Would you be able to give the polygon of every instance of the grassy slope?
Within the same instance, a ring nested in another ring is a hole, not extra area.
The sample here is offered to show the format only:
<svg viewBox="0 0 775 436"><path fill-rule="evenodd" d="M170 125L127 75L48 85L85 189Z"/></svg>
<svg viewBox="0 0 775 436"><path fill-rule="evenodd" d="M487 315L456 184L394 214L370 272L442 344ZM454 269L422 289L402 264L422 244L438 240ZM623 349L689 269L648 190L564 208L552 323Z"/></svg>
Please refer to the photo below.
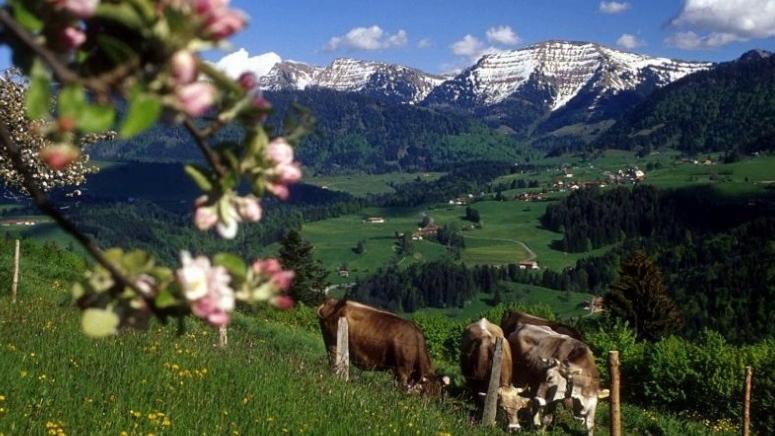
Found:
<svg viewBox="0 0 775 436"><path fill-rule="evenodd" d="M390 184L405 183L412 181L418 178L424 181L432 181L441 177L444 173L433 172L423 173L408 173L393 172L384 174L370 175L317 176L310 177L304 179L304 182L321 187L325 186L332 190L347 192L355 196L365 196L369 194L380 194L394 192Z"/></svg>
<svg viewBox="0 0 775 436"><path fill-rule="evenodd" d="M78 312L67 304L67 283L80 275L84 262L64 251L25 244L19 303L12 307L6 293L0 297L0 434L39 434L56 427L70 434L199 434L354 434L502 434L499 429L485 430L469 425L470 405L453 398L441 403L404 395L393 387L388 374L354 372L353 382L345 384L333 379L328 370L322 344L308 308L279 317L273 312L260 311L257 316L239 315L229 332L229 347L224 351L213 348L218 333L192 321L183 335L177 335L175 327L154 326L146 332L125 332L117 337L97 342L80 334ZM648 430L665 434L706 434L702 426L625 407L625 428L628 433L641 434ZM558 426L551 434L579 433L580 427L563 412ZM0 276L8 277L10 242L0 241ZM605 434L607 410L604 404L598 413L599 434ZM292 320L300 314L306 328Z"/></svg>

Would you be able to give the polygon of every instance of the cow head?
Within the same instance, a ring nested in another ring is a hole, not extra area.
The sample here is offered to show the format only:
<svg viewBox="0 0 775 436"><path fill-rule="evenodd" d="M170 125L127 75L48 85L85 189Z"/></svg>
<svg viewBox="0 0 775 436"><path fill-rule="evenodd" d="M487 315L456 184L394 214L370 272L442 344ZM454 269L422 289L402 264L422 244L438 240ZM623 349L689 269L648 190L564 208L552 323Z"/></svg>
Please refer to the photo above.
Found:
<svg viewBox="0 0 775 436"><path fill-rule="evenodd" d="M525 390L522 388L517 388L513 386L506 387L502 386L498 389L498 403L508 419L508 431L518 430L521 428L518 419L518 414L520 410L528 406L530 400L519 395Z"/></svg>
<svg viewBox="0 0 775 436"><path fill-rule="evenodd" d="M426 395L437 397L442 396L446 388L450 383L450 378L447 376L441 376L433 374L422 378L420 383L418 383L420 391L421 392Z"/></svg>

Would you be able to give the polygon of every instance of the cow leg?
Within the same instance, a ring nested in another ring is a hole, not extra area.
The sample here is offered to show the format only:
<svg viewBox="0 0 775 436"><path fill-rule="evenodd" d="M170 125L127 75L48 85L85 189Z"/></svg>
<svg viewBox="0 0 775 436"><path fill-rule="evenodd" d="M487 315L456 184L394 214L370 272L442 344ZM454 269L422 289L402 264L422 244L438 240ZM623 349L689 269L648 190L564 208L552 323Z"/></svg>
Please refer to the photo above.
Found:
<svg viewBox="0 0 775 436"><path fill-rule="evenodd" d="M554 421L556 409L556 402L552 402L546 406L542 419L541 418L543 428L550 427L554 425Z"/></svg>
<svg viewBox="0 0 775 436"><path fill-rule="evenodd" d="M542 429L542 425L541 412L543 408L543 404L535 399L531 403L531 408L533 427L536 429Z"/></svg>
<svg viewBox="0 0 775 436"><path fill-rule="evenodd" d="M594 397L588 407L586 411L586 415L584 417L584 423L587 430L587 436L593 436L594 431L596 410L597 403L597 399L598 398Z"/></svg>

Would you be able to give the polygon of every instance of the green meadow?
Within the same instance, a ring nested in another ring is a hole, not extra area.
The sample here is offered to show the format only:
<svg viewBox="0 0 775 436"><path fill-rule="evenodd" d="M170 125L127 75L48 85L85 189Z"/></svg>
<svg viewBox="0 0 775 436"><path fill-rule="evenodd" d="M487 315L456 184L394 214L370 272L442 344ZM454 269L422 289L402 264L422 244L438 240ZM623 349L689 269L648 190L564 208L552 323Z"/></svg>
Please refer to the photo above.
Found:
<svg viewBox="0 0 775 436"><path fill-rule="evenodd" d="M441 177L444 173L435 172L413 173L392 172L383 174L367 175L314 176L305 178L303 182L333 190L345 192L358 197L366 196L372 194L381 194L395 192L390 185L406 183L417 180L426 181L432 181Z"/></svg>
<svg viewBox="0 0 775 436"><path fill-rule="evenodd" d="M353 369L350 383L342 382L332 377L312 309L301 307L285 313L267 309L235 314L226 349L215 348L218 332L191 319L180 332L177 325L153 324L145 331L124 331L118 336L101 340L88 339L80 330L79 313L69 300L69 284L80 276L85 264L81 258L58 248L25 242L18 303L12 304L5 290L0 297L0 434L107 435L247 434L384 435L502 435L502 427L488 428L477 426L475 408L457 386L444 401L404 394L394 386L388 373L369 373ZM703 424L681 420L669 414L646 411L625 404L623 421L626 434L672 434L697 435L712 434ZM555 428L545 434L556 435L582 432L581 426L562 410ZM0 241L0 276L5 284L9 276L11 241ZM597 413L598 434L607 435L608 418L607 403L602 404Z"/></svg>

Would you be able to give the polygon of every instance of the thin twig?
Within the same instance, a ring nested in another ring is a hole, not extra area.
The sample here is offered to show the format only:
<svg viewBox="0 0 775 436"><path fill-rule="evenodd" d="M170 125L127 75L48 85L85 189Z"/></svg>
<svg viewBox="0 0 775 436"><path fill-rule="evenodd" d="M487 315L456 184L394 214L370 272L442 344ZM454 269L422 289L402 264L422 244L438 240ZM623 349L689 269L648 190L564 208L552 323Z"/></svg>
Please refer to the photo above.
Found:
<svg viewBox="0 0 775 436"><path fill-rule="evenodd" d="M43 212L50 217L64 230L79 242L99 264L103 266L113 277L118 283L133 290L135 294L142 298L155 315L162 317L167 314L157 308L154 301L139 288L136 283L130 280L107 259L101 249L88 236L84 234L56 208L45 193L37 187L31 173L25 164L21 155L21 151L12 139L8 130L4 123L0 121L0 141L5 148L14 168L22 177L22 186L26 189L36 206Z"/></svg>
<svg viewBox="0 0 775 436"><path fill-rule="evenodd" d="M184 125L195 140L200 150L204 155L208 162L221 178L226 175L226 169L223 165L217 153L211 148L207 142L208 135L206 134L197 127L192 120L186 118Z"/></svg>

